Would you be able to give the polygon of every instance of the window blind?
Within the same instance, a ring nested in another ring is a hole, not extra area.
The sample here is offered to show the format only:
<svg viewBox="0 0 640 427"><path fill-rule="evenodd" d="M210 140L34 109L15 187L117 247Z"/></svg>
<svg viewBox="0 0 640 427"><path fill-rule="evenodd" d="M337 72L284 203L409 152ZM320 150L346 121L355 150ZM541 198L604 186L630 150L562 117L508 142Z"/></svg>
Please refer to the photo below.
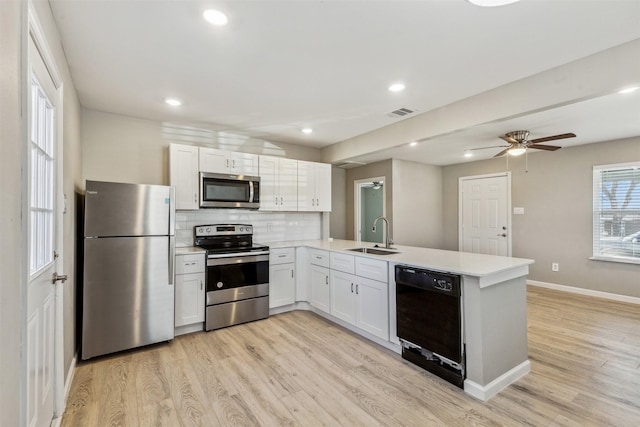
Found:
<svg viewBox="0 0 640 427"><path fill-rule="evenodd" d="M593 259L636 263L640 263L640 162L622 164L593 166Z"/></svg>

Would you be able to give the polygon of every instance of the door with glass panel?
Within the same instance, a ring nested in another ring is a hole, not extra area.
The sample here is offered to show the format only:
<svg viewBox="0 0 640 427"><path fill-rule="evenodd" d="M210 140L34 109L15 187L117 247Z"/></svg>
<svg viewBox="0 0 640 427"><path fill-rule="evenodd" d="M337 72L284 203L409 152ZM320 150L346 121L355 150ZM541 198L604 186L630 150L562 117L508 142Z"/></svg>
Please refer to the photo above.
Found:
<svg viewBox="0 0 640 427"><path fill-rule="evenodd" d="M57 334L56 323L56 285L53 280L57 265L61 265L57 236L60 225L56 216L57 184L57 158L56 121L58 112L56 108L57 88L33 38L29 37L28 52L29 56L28 79L29 96L28 100L27 161L26 214L24 218L28 245L26 256L28 260L27 283L27 315L25 352L24 356L26 371L26 408L27 426L49 426L54 416L54 398L56 386L56 375L55 354Z"/></svg>

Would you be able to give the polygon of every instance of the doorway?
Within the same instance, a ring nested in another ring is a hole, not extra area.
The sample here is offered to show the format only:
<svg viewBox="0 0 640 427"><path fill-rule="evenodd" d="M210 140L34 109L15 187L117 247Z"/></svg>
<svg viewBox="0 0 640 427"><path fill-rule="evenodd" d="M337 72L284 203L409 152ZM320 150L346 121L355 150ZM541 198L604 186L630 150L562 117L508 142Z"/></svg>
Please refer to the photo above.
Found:
<svg viewBox="0 0 640 427"><path fill-rule="evenodd" d="M465 177L459 178L459 251L505 256L511 256L511 176L509 171L504 173Z"/></svg>
<svg viewBox="0 0 640 427"><path fill-rule="evenodd" d="M25 149L24 179L27 184L23 190L23 211L28 213L24 216L22 233L26 244L23 250L23 256L27 261L24 273L26 286L23 302L26 309L26 317L22 326L22 332L25 349L22 357L23 371L23 395L26 423L30 426L49 426L56 415L60 416L63 409L64 382L63 378L63 296L61 280L67 279L60 274L63 263L62 238L62 216L64 203L62 197L62 80L35 12L29 4L28 17L27 69L24 75L27 110L27 125L24 139Z"/></svg>
<svg viewBox="0 0 640 427"><path fill-rule="evenodd" d="M354 220L355 228L355 236L357 241L380 243L384 242L384 232L373 232L372 228L375 219L381 216L385 216L385 198L386 194L385 185L385 177L375 177L355 181L354 186L355 198L355 216Z"/></svg>

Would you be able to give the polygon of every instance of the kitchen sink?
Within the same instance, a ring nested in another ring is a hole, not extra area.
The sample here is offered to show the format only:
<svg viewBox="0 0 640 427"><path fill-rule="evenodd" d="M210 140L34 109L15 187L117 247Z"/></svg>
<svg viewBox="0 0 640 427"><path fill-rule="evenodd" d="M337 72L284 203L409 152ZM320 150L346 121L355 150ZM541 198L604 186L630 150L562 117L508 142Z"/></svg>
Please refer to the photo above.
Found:
<svg viewBox="0 0 640 427"><path fill-rule="evenodd" d="M364 247L361 247L357 248L348 249L346 250L357 252L378 255L388 255L397 254L401 253L401 252L397 250L380 248Z"/></svg>

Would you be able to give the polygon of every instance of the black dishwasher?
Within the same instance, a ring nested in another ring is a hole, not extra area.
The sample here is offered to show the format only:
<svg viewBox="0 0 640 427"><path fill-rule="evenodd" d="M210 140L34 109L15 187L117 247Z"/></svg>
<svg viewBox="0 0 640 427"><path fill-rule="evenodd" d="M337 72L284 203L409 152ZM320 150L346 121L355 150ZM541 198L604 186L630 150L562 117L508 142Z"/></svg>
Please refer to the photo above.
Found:
<svg viewBox="0 0 640 427"><path fill-rule="evenodd" d="M401 341L403 358L421 367L462 388L465 376L465 360L462 333L461 283L459 275L439 272L401 265L395 267L397 334Z"/></svg>

